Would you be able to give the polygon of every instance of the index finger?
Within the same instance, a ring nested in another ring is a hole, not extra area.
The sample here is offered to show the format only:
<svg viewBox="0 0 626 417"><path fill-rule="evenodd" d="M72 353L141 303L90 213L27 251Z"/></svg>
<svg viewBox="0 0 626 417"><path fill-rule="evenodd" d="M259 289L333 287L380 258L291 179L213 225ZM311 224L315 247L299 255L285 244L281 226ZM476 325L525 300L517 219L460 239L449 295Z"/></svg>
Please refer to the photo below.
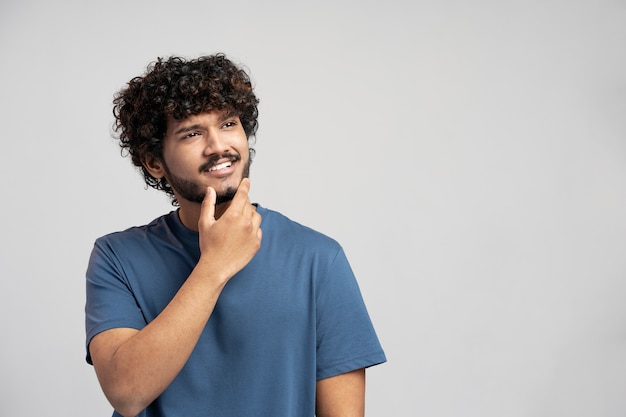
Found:
<svg viewBox="0 0 626 417"><path fill-rule="evenodd" d="M199 221L199 227L206 222L209 227L215 222L215 211L216 195L215 190L211 187L207 187L206 194L201 206L201 213Z"/></svg>

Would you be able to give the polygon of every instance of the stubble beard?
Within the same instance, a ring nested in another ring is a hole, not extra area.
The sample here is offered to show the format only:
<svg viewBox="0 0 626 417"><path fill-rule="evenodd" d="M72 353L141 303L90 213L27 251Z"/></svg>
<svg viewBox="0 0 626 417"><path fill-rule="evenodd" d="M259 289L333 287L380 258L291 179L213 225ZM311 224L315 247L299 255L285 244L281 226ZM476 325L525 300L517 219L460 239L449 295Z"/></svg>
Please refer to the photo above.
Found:
<svg viewBox="0 0 626 417"><path fill-rule="evenodd" d="M173 175L165 163L164 164L164 168L167 175L167 180L172 189L175 190L179 197L191 202L202 203L206 195L206 187L195 181ZM229 186L224 190L217 193L216 200L216 205L222 204L231 201L235 195L238 187L238 183L237 186ZM251 159L248 159L244 166L242 174L242 178L248 178L251 164Z"/></svg>

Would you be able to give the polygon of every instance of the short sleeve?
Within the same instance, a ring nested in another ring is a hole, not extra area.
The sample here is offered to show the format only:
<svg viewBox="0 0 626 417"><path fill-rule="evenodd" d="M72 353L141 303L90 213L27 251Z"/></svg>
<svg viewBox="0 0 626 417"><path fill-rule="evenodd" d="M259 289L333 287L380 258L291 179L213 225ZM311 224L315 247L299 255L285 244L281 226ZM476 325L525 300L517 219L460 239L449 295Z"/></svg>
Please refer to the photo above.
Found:
<svg viewBox="0 0 626 417"><path fill-rule="evenodd" d="M319 283L316 296L317 344L317 380L322 379L385 362L386 358L372 324L355 277L343 250L340 248Z"/></svg>
<svg viewBox="0 0 626 417"><path fill-rule="evenodd" d="M86 299L85 314L87 362L92 364L89 352L89 343L94 336L103 331L114 328L133 328L140 329L146 326L146 322L132 292L122 266L114 252L106 240L99 239L95 244L90 257L86 275Z"/></svg>

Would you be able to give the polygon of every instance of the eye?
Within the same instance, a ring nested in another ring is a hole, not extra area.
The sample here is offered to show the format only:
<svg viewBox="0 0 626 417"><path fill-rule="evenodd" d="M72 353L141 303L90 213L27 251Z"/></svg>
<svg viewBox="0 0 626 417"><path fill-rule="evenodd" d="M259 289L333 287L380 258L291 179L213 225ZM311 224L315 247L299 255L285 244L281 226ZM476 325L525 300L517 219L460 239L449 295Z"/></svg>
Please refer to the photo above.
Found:
<svg viewBox="0 0 626 417"><path fill-rule="evenodd" d="M230 120L226 122L225 122L223 126L224 128L228 128L232 127L236 125L236 122L234 120Z"/></svg>
<svg viewBox="0 0 626 417"><path fill-rule="evenodd" d="M190 132L181 137L181 139L186 139L194 137L200 135L200 133L198 132Z"/></svg>

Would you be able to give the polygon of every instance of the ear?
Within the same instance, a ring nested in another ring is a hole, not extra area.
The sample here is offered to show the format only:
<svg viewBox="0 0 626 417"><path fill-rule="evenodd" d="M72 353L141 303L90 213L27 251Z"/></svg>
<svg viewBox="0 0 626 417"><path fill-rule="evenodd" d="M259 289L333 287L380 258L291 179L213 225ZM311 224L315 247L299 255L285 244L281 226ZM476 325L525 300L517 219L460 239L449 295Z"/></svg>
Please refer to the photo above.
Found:
<svg viewBox="0 0 626 417"><path fill-rule="evenodd" d="M151 176L157 179L163 178L165 174L165 170L162 161L152 155L142 157L142 164Z"/></svg>

